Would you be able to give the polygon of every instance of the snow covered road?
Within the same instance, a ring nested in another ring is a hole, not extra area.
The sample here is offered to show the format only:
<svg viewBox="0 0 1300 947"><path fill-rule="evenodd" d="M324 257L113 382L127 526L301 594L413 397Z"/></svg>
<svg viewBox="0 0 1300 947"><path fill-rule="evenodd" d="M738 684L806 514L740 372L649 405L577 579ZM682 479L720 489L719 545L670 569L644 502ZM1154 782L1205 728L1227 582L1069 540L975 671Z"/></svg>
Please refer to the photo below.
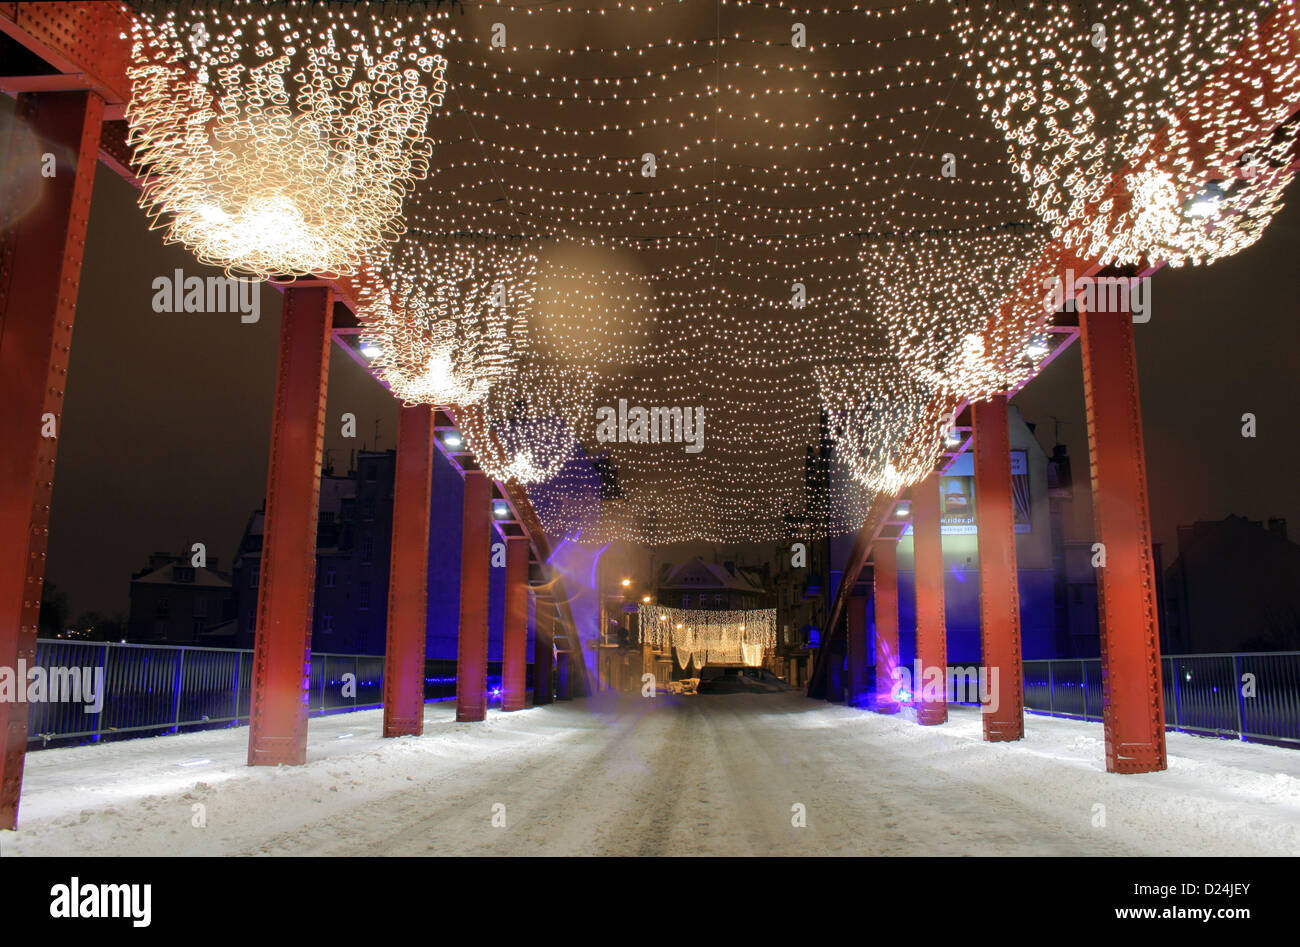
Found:
<svg viewBox="0 0 1300 947"><path fill-rule="evenodd" d="M423 738L380 739L380 710L311 720L307 766L292 768L247 768L245 727L28 754L19 832L0 832L0 855L719 854L977 855L981 854L1300 855L1300 751L1169 734L1170 769L1164 773L1117 777L1104 772L1101 724L1028 716L1026 740L1016 744L983 744L976 710L954 707L950 723L937 729L787 694L640 698L606 696L508 714L493 710L483 724L457 724L452 703L428 704ZM797 805L806 813L806 827L794 826Z"/></svg>

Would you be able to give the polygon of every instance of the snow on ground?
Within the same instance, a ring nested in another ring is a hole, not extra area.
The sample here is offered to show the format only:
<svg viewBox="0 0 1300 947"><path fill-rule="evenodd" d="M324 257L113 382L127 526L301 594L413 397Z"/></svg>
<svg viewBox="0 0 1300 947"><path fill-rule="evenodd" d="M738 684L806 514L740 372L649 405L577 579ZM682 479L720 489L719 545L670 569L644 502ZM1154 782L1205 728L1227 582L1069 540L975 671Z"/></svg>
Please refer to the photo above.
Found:
<svg viewBox="0 0 1300 947"><path fill-rule="evenodd" d="M935 728L789 694L638 698L601 696L508 714L493 710L484 724L457 724L451 702L428 704L424 737L382 740L380 710L311 720L306 766L250 769L246 764L246 727L29 753L18 832L0 832L2 855L733 854L1015 855L1300 855L1300 751L1169 733L1169 770L1125 777L1105 773L1101 724L1029 715L1024 742L983 744L977 710L953 707L949 724ZM794 805L805 807L806 828L791 825ZM492 825L497 804L504 806L505 827ZM207 826L192 825L201 805Z"/></svg>

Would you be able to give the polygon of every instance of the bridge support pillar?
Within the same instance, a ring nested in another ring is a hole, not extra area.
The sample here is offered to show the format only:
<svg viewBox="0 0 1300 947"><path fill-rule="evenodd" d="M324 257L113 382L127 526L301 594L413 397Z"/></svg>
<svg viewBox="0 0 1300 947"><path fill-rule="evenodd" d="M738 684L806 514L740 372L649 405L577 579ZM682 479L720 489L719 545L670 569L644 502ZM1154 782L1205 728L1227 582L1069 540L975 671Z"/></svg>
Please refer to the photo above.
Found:
<svg viewBox="0 0 1300 947"><path fill-rule="evenodd" d="M265 513L264 540L261 557L250 717L248 765L302 765L306 760L307 708L321 462L333 300L332 289L320 285L286 289L284 297Z"/></svg>
<svg viewBox="0 0 1300 947"><path fill-rule="evenodd" d="M988 681L989 706L982 715L984 740L992 742L1011 741L1024 738L1023 687L1016 550L1006 395L999 395L989 400L972 404L974 436L975 507L978 523L978 544L982 662Z"/></svg>
<svg viewBox="0 0 1300 947"><path fill-rule="evenodd" d="M487 661L488 655L491 523L491 484L485 472L474 470L466 472L464 479L463 523L457 671L457 704L456 719L465 723L485 720L487 704Z"/></svg>
<svg viewBox="0 0 1300 947"><path fill-rule="evenodd" d="M533 701L534 707L554 702L554 642L555 608L554 600L550 596L538 595L536 599L534 639L534 692Z"/></svg>
<svg viewBox="0 0 1300 947"><path fill-rule="evenodd" d="M874 709L882 714L895 714L900 709L893 693L896 686L894 671L898 663L898 602L897 579L897 542L891 539L881 539L873 545L873 594L875 625L875 664L876 686Z"/></svg>
<svg viewBox="0 0 1300 947"><path fill-rule="evenodd" d="M847 608L848 703L852 706L860 706L865 699L869 690L867 678L867 596L855 595L848 600Z"/></svg>
<svg viewBox="0 0 1300 947"><path fill-rule="evenodd" d="M572 698L571 687L571 653L567 651L560 651L557 657L557 700L568 700Z"/></svg>
<svg viewBox="0 0 1300 947"><path fill-rule="evenodd" d="M1080 304L1082 355L1093 489L1094 517L1102 564L1098 569L1106 770L1121 773L1161 771L1167 767L1156 597L1139 395L1131 316L1121 312L1085 312Z"/></svg>
<svg viewBox="0 0 1300 947"><path fill-rule="evenodd" d="M396 465L384 688L384 737L423 734L424 695L424 670L426 653L428 561L434 440L432 408L426 404L400 408Z"/></svg>
<svg viewBox="0 0 1300 947"><path fill-rule="evenodd" d="M939 474L934 472L914 486L911 506L914 546L916 610L916 655L921 667L921 678L912 683L919 725L940 725L947 721L946 688L946 628L944 582L940 513Z"/></svg>
<svg viewBox="0 0 1300 947"><path fill-rule="evenodd" d="M31 209L13 223L0 250L0 666L17 669L19 660L34 665L43 586L57 439L62 432L62 405L104 106L98 95L86 92L50 92L19 95L15 120L28 125L36 138L34 150L20 155L17 144L25 136L11 135L11 150L0 157L17 180L27 180L40 194ZM4 741L0 767L0 829L15 829L28 733L28 704L0 701L0 729ZM57 156L53 177L42 177L42 154ZM17 208L20 195L12 192L0 195L6 207Z"/></svg>
<svg viewBox="0 0 1300 947"><path fill-rule="evenodd" d="M526 674L528 605L529 539L525 536L511 536L506 539L506 579L503 644L502 705L504 711L523 710L526 706Z"/></svg>

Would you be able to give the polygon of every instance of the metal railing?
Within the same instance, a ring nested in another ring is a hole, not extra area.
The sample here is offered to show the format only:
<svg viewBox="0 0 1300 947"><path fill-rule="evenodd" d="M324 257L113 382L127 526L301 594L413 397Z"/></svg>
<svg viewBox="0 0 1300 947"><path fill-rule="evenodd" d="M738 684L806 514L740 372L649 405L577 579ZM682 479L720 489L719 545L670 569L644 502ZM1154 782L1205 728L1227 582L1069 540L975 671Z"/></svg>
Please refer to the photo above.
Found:
<svg viewBox="0 0 1300 947"><path fill-rule="evenodd" d="M1166 728L1194 733L1300 746L1300 651L1163 656L1162 677ZM1100 658L1078 659L1024 660L1023 675L1025 709L1038 713L1095 721L1102 721L1103 687ZM867 707L874 692L874 664L866 668L867 691L856 703Z"/></svg>
<svg viewBox="0 0 1300 947"><path fill-rule="evenodd" d="M1300 652L1261 652L1196 655L1171 655L1162 657L1162 676L1166 727L1201 734L1300 744ZM1100 658L1024 661L1024 702L1027 710L1080 719L1102 720L1103 686Z"/></svg>
<svg viewBox="0 0 1300 947"><path fill-rule="evenodd" d="M28 704L28 743L33 744L104 738L247 724L249 716L253 650L39 639L33 667L43 668L48 678L51 669L89 670L92 675L102 674L103 688L102 705L98 713L88 712L85 702L53 701ZM317 716L382 706L384 656L311 653L308 674L308 715ZM456 661L428 660L425 666L425 700L451 698L455 693ZM344 685L347 674L354 675L346 692Z"/></svg>

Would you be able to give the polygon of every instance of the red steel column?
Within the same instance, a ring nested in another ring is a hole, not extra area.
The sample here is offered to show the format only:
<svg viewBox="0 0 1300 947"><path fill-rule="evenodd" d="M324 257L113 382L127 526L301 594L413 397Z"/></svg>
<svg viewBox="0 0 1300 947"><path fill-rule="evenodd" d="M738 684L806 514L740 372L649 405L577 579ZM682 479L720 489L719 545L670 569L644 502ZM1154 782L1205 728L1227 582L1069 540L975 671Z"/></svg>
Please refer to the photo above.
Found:
<svg viewBox="0 0 1300 947"><path fill-rule="evenodd" d="M993 742L1023 739L1023 688L1016 548L1010 462L1010 449L1006 396L998 395L988 401L972 404L978 555L979 562L982 665L989 677L989 702L983 713L983 739Z"/></svg>
<svg viewBox="0 0 1300 947"><path fill-rule="evenodd" d="M503 641L502 706L503 711L523 710L526 706L526 682L529 556L530 544L527 536L512 536L507 538L506 565L506 578Z"/></svg>
<svg viewBox="0 0 1300 947"><path fill-rule="evenodd" d="M572 664L571 660L571 653L567 651L560 651L557 657L557 677L556 700L568 700L573 698L570 677Z"/></svg>
<svg viewBox="0 0 1300 947"><path fill-rule="evenodd" d="M947 721L946 693L947 681L944 582L940 515L939 474L935 471L914 486L911 506L914 546L916 613L916 655L921 667L921 678L913 682L919 725L934 725ZM930 678L937 673L937 681Z"/></svg>
<svg viewBox="0 0 1300 947"><path fill-rule="evenodd" d="M426 653L428 564L434 436L432 408L426 404L400 408L394 496L393 527L385 668L383 736L422 735L424 704L424 670Z"/></svg>
<svg viewBox="0 0 1300 947"><path fill-rule="evenodd" d="M308 688L321 461L333 299L332 289L322 286L307 286L285 290L270 455L256 627L248 765L304 764L306 753Z"/></svg>
<svg viewBox="0 0 1300 947"><path fill-rule="evenodd" d="M62 403L104 104L93 92L58 92L19 95L15 119L28 125L36 138L36 150L20 157L16 147L20 135L13 135L14 151L1 155L15 181L26 180L42 191L37 202L5 235L0 258L0 666L18 671L18 662L34 663L45 564L57 438L62 432ZM27 739L28 704L0 701L0 730L4 735L3 755L0 759L0 829L15 829ZM42 177L43 154L55 154L54 177ZM6 208L20 206L16 192L0 194Z"/></svg>
<svg viewBox="0 0 1300 947"><path fill-rule="evenodd" d="M1084 313L1080 305L1082 353L1097 540L1104 546L1105 563L1098 571L1104 725L1108 771L1122 773L1156 772L1167 767L1158 627L1143 440L1131 317L1128 313Z"/></svg>
<svg viewBox="0 0 1300 947"><path fill-rule="evenodd" d="M465 722L483 721L486 717L489 614L489 587L491 520L491 484L485 473L476 470L465 472L457 674L457 720Z"/></svg>
<svg viewBox="0 0 1300 947"><path fill-rule="evenodd" d="M534 706L553 703L554 698L554 642L555 606L552 597L538 595L536 601L534 639Z"/></svg>
<svg viewBox="0 0 1300 947"><path fill-rule="evenodd" d="M873 566L875 633L875 664L876 682L875 711L885 714L896 714L900 708L893 696L896 685L894 671L898 663L898 602L897 579L897 541L890 539L880 539L872 547Z"/></svg>
<svg viewBox="0 0 1300 947"><path fill-rule="evenodd" d="M848 689L848 704L857 706L867 692L867 674L866 596L852 595L847 604L847 656L849 672Z"/></svg>

